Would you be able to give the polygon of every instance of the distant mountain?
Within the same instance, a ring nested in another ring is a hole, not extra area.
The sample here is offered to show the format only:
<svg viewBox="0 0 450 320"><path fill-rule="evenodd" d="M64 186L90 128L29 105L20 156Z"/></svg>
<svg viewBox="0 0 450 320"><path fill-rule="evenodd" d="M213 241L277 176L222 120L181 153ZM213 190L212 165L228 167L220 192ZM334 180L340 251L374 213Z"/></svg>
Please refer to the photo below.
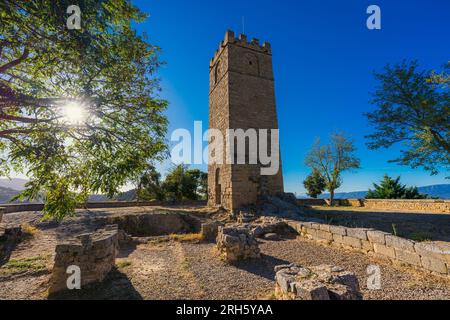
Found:
<svg viewBox="0 0 450 320"><path fill-rule="evenodd" d="M441 199L450 199L450 184L440 184L438 185L424 186L418 188L420 193L428 194L429 195L433 197L437 197Z"/></svg>
<svg viewBox="0 0 450 320"><path fill-rule="evenodd" d="M10 188L7 188L0 186L0 203L6 203L14 196L18 194L18 191Z"/></svg>
<svg viewBox="0 0 450 320"><path fill-rule="evenodd" d="M446 199L450 199L450 184L440 184L438 185L434 185L428 186L418 187L419 192L423 194L427 194L433 198ZM355 191L353 192L339 192L335 194L335 199L361 199L366 197L367 191ZM324 199L329 198L329 194L322 194L317 198ZM298 198L307 198L304 194Z"/></svg>
<svg viewBox="0 0 450 320"><path fill-rule="evenodd" d="M0 187L9 188L11 189L20 191L25 189L25 184L29 181L25 179L15 178L9 179L5 178L1 178L3 179L0 179Z"/></svg>

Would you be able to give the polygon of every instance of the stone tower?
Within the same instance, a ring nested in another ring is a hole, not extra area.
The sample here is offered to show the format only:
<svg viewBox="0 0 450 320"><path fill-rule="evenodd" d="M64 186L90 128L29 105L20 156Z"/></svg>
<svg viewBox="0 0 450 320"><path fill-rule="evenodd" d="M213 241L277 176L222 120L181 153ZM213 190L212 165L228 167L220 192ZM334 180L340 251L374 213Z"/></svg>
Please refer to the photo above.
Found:
<svg viewBox="0 0 450 320"><path fill-rule="evenodd" d="M209 120L209 128L219 129L225 136L226 129L278 129L274 88L271 47L269 43L259 44L258 39L252 39L249 43L245 35L241 35L237 39L232 31L227 31L224 38L210 63ZM229 210L234 211L251 204L255 204L260 196L267 195L276 195L284 192L280 159L278 172L273 175L261 175L261 163L253 164L226 164L209 164L208 171L208 203L211 207L220 205Z"/></svg>

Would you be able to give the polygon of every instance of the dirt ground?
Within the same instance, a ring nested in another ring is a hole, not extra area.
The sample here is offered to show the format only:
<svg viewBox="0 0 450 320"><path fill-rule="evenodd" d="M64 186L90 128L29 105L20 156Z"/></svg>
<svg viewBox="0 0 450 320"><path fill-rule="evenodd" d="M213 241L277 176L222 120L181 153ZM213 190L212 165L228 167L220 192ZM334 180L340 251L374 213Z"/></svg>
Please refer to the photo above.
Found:
<svg viewBox="0 0 450 320"><path fill-rule="evenodd" d="M450 299L450 280L441 278L400 266L393 266L382 261L376 261L365 255L325 246L309 240L301 239L283 239L279 241L260 240L262 259L250 260L234 265L229 265L221 261L217 255L214 243L202 242L184 242L173 240L161 240L121 247L116 263L116 267L102 284L94 285L82 291L72 291L58 298L65 299L273 299L274 279L273 266L293 262L306 266L322 264L331 264L340 266L355 273L359 280L364 299ZM17 245L11 255L8 263L0 267L0 299L46 299L55 246L58 239L74 232L80 232L91 227L88 222L91 215L118 214L129 211L156 210L140 208L101 210L79 211L77 217L60 225L53 223L38 223L39 219L38 215L32 212L7 215L5 219L11 222L26 222L35 227L30 235ZM382 290L368 290L366 285L367 279L366 268L372 264L378 264L381 268ZM194 211L200 216L209 214L206 209L178 208L176 210Z"/></svg>

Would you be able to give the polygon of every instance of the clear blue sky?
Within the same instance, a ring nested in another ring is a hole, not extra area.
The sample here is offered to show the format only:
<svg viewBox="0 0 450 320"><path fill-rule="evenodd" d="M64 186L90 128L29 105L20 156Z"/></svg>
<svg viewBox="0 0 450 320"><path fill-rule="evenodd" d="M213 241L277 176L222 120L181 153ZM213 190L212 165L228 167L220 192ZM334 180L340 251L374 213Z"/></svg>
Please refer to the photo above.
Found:
<svg viewBox="0 0 450 320"><path fill-rule="evenodd" d="M405 59L417 59L424 68L437 68L450 59L450 0L418 1L407 0L383 1L265 1L215 1L195 0L185 1L173 0L157 1L135 0L135 4L151 15L147 22L137 25L138 31L147 33L151 42L162 47L162 59L168 63L159 72L162 82L163 91L161 95L171 103L167 112L170 122L170 130L177 128L193 129L193 120L201 120L207 127L208 119L208 75L209 61L228 28L241 34L243 16L245 32L249 38L253 37L272 43L277 105L279 121L285 190L303 194L304 189L301 183L309 171L303 162L304 157L316 137L326 138L332 130L343 130L356 140L362 168L356 172L344 174L344 184L338 191L365 190L386 173L393 175L401 175L404 183L421 186L448 182L443 175L431 176L427 173L386 162L398 155L399 148L373 151L367 149L364 138L371 130L363 113L371 110L370 95L375 85L373 70L379 70L388 63L395 63ZM381 7L382 14L382 30L367 30L366 25L366 8L373 3Z"/></svg>

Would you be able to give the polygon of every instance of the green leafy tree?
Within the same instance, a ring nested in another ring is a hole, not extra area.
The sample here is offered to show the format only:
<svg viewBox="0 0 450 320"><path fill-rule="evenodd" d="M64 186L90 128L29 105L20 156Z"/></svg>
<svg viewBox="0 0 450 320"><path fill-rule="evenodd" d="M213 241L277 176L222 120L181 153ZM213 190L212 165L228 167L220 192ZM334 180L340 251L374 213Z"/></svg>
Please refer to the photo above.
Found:
<svg viewBox="0 0 450 320"><path fill-rule="evenodd" d="M160 179L161 177L160 173L158 173L153 165L149 165L149 166L139 178L138 185L136 191L136 197L138 201L144 200L148 201L149 200L157 200L161 201L164 200L164 191L163 191Z"/></svg>
<svg viewBox="0 0 450 320"><path fill-rule="evenodd" d="M429 197L419 193L417 187L405 187L407 186L400 183L400 176L394 179L385 174L384 177L380 184L373 184L374 190L369 189L365 199L425 199Z"/></svg>
<svg viewBox="0 0 450 320"><path fill-rule="evenodd" d="M403 143L400 157L390 161L410 166L414 168L421 167L436 175L440 170L448 171L450 167L450 104L449 77L450 63L444 66L442 72L420 71L417 62L413 62L405 62L392 66L386 66L383 72L375 75L379 85L373 96L373 102L376 107L374 111L366 114L369 121L376 129L374 133L366 137L370 139L368 145L370 149L387 148L398 143Z"/></svg>
<svg viewBox="0 0 450 320"><path fill-rule="evenodd" d="M321 174L317 169L313 169L313 171L303 182L303 184L307 191L307 195L313 198L317 198L318 195L322 194L326 187L326 182L322 175Z"/></svg>
<svg viewBox="0 0 450 320"><path fill-rule="evenodd" d="M171 201L192 200L197 200L205 197L206 193L207 174L195 169L188 170L187 166L183 165L177 165L172 168L167 175L163 184L166 199Z"/></svg>
<svg viewBox="0 0 450 320"><path fill-rule="evenodd" d="M168 103L155 97L159 87L155 72L160 63L158 57L159 48L149 43L144 36L138 36L132 25L145 19L146 15L126 0L84 0L76 1L81 10L81 30L69 30L66 25L68 15L66 11L73 1L29 0L25 1L3 0L0 5L0 176L8 176L12 171L26 174L31 180L19 197L33 199L43 196L46 216L60 219L74 212L74 208L86 201L89 194L96 193L107 194L111 199L126 182L131 181L145 170L149 161L162 159L166 148L164 140L168 120L162 114Z"/></svg>
<svg viewBox="0 0 450 320"><path fill-rule="evenodd" d="M341 133L333 133L330 137L330 143L327 145L321 145L320 139L317 139L311 150L305 159L305 163L313 170L317 170L325 180L326 188L330 193L330 205L334 205L334 193L336 189L340 187L342 183L342 179L341 175L344 171L356 169L360 167L360 160L355 155L356 148L353 141Z"/></svg>

